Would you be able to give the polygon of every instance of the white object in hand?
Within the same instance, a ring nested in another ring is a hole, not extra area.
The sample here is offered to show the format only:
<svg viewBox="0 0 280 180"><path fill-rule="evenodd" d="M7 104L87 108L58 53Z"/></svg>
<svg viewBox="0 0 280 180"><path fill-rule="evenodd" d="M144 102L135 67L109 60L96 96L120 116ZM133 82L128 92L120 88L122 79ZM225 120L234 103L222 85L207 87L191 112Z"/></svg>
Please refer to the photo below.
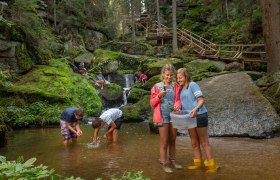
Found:
<svg viewBox="0 0 280 180"><path fill-rule="evenodd" d="M171 119L173 125L173 129L174 128L181 130L184 130L193 128L197 127L197 122L196 118L194 118L190 117L189 113L191 113L188 111L184 111L180 112L174 112L170 113Z"/></svg>

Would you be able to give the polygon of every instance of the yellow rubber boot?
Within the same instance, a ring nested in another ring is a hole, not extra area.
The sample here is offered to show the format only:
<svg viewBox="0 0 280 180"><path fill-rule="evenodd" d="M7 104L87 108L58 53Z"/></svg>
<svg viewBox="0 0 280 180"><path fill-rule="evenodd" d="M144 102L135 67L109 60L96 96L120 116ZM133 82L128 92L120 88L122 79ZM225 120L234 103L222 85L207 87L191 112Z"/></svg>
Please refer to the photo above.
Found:
<svg viewBox="0 0 280 180"><path fill-rule="evenodd" d="M217 171L220 167L219 166L215 164L214 159L212 159L208 161L206 160L205 159L204 164L207 170L206 169L207 174L208 172L212 173L217 172Z"/></svg>
<svg viewBox="0 0 280 180"><path fill-rule="evenodd" d="M201 168L203 166L203 162L202 159L193 159L194 165L186 167L190 170L193 170Z"/></svg>

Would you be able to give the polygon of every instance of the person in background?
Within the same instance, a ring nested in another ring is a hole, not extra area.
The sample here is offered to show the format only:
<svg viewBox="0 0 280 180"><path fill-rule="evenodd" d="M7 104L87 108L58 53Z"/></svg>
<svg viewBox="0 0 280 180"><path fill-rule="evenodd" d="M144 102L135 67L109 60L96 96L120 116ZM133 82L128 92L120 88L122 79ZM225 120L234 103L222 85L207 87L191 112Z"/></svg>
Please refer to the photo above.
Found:
<svg viewBox="0 0 280 180"><path fill-rule="evenodd" d="M84 64L82 61L78 67L78 70L81 75L85 75L87 71L85 67L84 68Z"/></svg>
<svg viewBox="0 0 280 180"><path fill-rule="evenodd" d="M147 75L141 72L139 76L139 80L142 84L142 87L144 85L148 77L147 76Z"/></svg>
<svg viewBox="0 0 280 180"><path fill-rule="evenodd" d="M207 110L204 104L204 100L202 92L200 88L197 83L193 82L186 68L180 68L177 72L177 81L181 86L180 99L182 107L182 110L190 111L190 117L196 117L197 121L197 127L188 130L190 136L192 147L194 158L194 165L188 167L188 169L200 169L203 165L201 147L202 146L204 151L206 155L206 159L204 162L205 167L207 168L207 172L215 172L218 170L219 166L215 164L212 153L211 147L209 142L208 133L208 117Z"/></svg>
<svg viewBox="0 0 280 180"><path fill-rule="evenodd" d="M80 128L80 121L83 117L84 111L83 113L83 109L74 107L69 107L64 110L61 115L60 125L61 127L61 133L63 137L63 142L65 145L69 144L70 139L72 139L73 144L74 143L77 141L77 137L81 136L83 134Z"/></svg>
<svg viewBox="0 0 280 180"><path fill-rule="evenodd" d="M122 123L123 116L123 112L119 109L115 108L111 108L102 113L100 117L97 117L92 120L92 126L94 129L93 143L97 143L97 140L100 129L104 127L104 125L108 126L108 128L106 132L103 137L109 141L116 142L118 142L118 133L121 127Z"/></svg>
<svg viewBox="0 0 280 180"><path fill-rule="evenodd" d="M100 86L101 88L102 89L103 89L106 82L106 80L102 74L102 73L103 72L99 71L97 76L96 77L96 85Z"/></svg>
<svg viewBox="0 0 280 180"><path fill-rule="evenodd" d="M182 169L182 166L176 163L175 152L175 145L177 134L177 129L174 129L171 120L170 113L173 111L180 111L181 107L180 98L180 85L174 82L172 82L173 76L176 72L174 66L171 64L167 64L162 67L161 73L161 77L162 81L156 84L152 87L151 92L150 104L154 110L153 117L153 122L157 125L159 129L160 143L160 158L159 160L165 172L170 173L174 171L168 166L169 161L174 168Z"/></svg>

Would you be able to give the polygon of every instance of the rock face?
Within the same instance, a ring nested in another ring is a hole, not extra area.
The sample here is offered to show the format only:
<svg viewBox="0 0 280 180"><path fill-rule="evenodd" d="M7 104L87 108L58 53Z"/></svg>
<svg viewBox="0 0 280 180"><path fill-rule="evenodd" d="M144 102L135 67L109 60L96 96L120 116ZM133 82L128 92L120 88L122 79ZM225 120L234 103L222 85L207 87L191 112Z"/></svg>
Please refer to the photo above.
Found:
<svg viewBox="0 0 280 180"><path fill-rule="evenodd" d="M237 62L233 62L228 64L227 64L224 69L226 71L230 71L237 72L245 70L244 69L244 68L243 64Z"/></svg>
<svg viewBox="0 0 280 180"><path fill-rule="evenodd" d="M280 118L269 102L259 91L247 74L243 72L228 74L214 77L200 82L199 83L204 95L209 115L209 136L248 136L256 138L268 138L273 137L274 133L280 129Z"/></svg>
<svg viewBox="0 0 280 180"><path fill-rule="evenodd" d="M14 71L18 73L21 73L30 70L32 67L33 62L32 61L28 54L27 50L24 44L19 42L12 41L8 41L0 40L0 64L2 64L8 66L9 69Z"/></svg>

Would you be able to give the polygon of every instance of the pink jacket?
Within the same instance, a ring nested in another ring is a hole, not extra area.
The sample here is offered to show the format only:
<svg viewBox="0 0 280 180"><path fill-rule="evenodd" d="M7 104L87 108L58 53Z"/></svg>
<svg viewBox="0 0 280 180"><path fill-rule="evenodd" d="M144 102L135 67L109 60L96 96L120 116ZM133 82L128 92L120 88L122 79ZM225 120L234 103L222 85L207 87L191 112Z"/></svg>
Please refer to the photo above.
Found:
<svg viewBox="0 0 280 180"><path fill-rule="evenodd" d="M150 104L154 110L153 118L153 122L156 123L162 123L163 121L163 119L161 115L160 108L161 99L158 97L159 91L157 84L156 86L155 84L151 90ZM176 83L174 83L175 96L174 99L174 106L181 108L180 95L180 85Z"/></svg>

